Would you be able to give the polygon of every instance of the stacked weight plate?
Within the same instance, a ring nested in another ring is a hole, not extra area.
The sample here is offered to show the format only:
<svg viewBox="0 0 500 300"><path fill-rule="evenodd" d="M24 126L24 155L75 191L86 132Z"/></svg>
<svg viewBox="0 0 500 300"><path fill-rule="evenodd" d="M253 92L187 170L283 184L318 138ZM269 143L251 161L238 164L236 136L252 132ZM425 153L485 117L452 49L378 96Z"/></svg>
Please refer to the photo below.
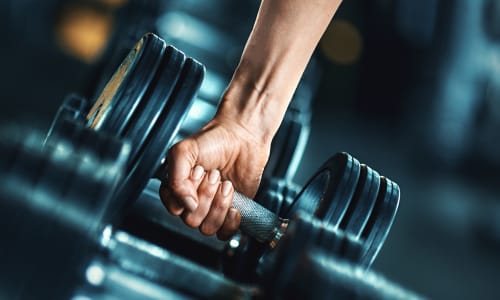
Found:
<svg viewBox="0 0 500 300"><path fill-rule="evenodd" d="M42 140L36 136L23 132L2 134L0 145L0 173L2 180L0 184L0 229L1 249L0 262L2 266L0 274L0 290L4 299L68 299L75 284L81 280L85 267L98 244L98 237L102 223L106 221L112 197L118 182L123 175L123 166L128 154L128 147L119 141L93 133L93 137L88 135L77 141L77 145L63 141L41 147ZM86 151L90 146L100 148L100 154Z"/></svg>
<svg viewBox="0 0 500 300"><path fill-rule="evenodd" d="M131 154L127 163L126 176L120 184L119 191L115 197L117 211L138 197L146 185L149 178L153 177L173 142L180 125L186 116L195 95L203 79L204 67L199 63L173 47L167 46L165 42L154 34L146 34L133 48L107 84L98 98L82 112L78 113L79 117L72 120L88 128L112 135L116 138L130 142ZM67 118L68 113L58 113L58 117ZM63 105L62 112L69 110ZM52 130L50 134L54 134L58 130ZM57 119L54 124L62 122Z"/></svg>
<svg viewBox="0 0 500 300"><path fill-rule="evenodd" d="M375 258L385 240L394 220L399 203L400 195L399 185L380 175L374 170L358 161L347 153L338 153L325 163L305 186L288 209L285 215L289 218L301 211L316 216L322 221L351 235L365 244L365 253L361 262L365 267L369 267Z"/></svg>

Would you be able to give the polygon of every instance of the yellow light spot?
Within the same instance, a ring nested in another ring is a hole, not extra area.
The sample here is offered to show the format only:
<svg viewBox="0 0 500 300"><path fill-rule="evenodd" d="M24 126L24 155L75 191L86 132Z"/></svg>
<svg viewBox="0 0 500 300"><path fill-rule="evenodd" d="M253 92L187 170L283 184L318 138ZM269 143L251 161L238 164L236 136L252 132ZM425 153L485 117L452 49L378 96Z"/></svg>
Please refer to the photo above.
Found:
<svg viewBox="0 0 500 300"><path fill-rule="evenodd" d="M88 63L94 62L104 51L111 36L114 25L114 18L111 13L105 12L89 6L79 5L72 5L63 9L55 28L57 40L64 51Z"/></svg>
<svg viewBox="0 0 500 300"><path fill-rule="evenodd" d="M361 55L363 44L362 36L358 29L350 22L343 20L333 20L324 34L320 43L320 48L327 58L335 63L345 65L353 64L358 61Z"/></svg>

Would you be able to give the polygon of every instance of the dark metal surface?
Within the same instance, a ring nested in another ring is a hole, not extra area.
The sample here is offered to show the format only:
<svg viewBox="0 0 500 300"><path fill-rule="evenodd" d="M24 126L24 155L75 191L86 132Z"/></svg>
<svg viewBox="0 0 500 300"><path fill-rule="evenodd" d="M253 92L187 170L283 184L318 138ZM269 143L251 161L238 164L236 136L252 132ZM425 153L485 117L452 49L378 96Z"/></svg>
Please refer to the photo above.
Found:
<svg viewBox="0 0 500 300"><path fill-rule="evenodd" d="M42 138L28 131L23 133L2 134L0 149L2 156L0 162L1 184L1 238L2 248L0 257L2 268L0 274L1 296L10 299L67 299L82 278L85 266L98 246L98 235L106 218L112 195L122 174L119 161L111 161L63 141L53 147L42 147Z"/></svg>
<svg viewBox="0 0 500 300"><path fill-rule="evenodd" d="M186 116L186 112L192 103L193 99L198 88L202 81L204 69L202 65L193 59L188 58L185 63L182 71L173 92L170 96L167 104L159 116L155 126L145 144L141 145L141 153L139 157L130 163L128 171L129 172L121 187L120 192L117 196L122 199L130 199L129 202L137 198L146 185L148 180L154 176L160 166L175 138L175 134L178 130L181 122Z"/></svg>
<svg viewBox="0 0 500 300"><path fill-rule="evenodd" d="M420 296L394 283L371 271L367 271L349 262L327 254L323 251L315 248L299 253L289 266L289 273L281 272L275 280L267 282L267 289L272 298L279 299L302 299L306 298L317 299L389 299L393 300L400 299L425 299Z"/></svg>
<svg viewBox="0 0 500 300"><path fill-rule="evenodd" d="M399 186L395 183L385 177L381 177L381 191L378 196L377 201L371 215L365 228L363 231L362 236L366 241L367 245L363 261L364 266L370 266L381 248L394 221L398 206L399 206L400 194Z"/></svg>
<svg viewBox="0 0 500 300"><path fill-rule="evenodd" d="M358 237L360 236L367 223L377 199L381 180L379 175L376 171L361 163L361 175L358 183L357 188L349 207L340 225L340 228Z"/></svg>

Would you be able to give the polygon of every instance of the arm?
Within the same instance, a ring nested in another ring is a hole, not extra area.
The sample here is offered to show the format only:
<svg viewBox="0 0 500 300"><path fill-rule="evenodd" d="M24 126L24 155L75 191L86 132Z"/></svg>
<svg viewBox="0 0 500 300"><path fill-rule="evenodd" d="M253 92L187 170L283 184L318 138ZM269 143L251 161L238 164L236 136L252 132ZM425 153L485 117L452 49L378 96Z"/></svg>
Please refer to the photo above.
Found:
<svg viewBox="0 0 500 300"><path fill-rule="evenodd" d="M168 155L169 183L160 190L161 198L168 210L173 214L181 216L186 224L192 227L198 227L202 233L209 235L217 233L220 238L227 238L239 228L240 214L231 206L234 188L250 197L254 196L258 188L263 171L268 159L272 139L278 129L304 70L320 38L342 0L263 0L253 28L242 55L240 62L224 95L220 106L214 118L197 133L172 147Z"/></svg>
<svg viewBox="0 0 500 300"><path fill-rule="evenodd" d="M340 4L341 0L263 0L253 29L250 35L238 66L225 94L218 116L222 115L239 120L266 143L270 143L280 124L304 70L318 42L335 12Z"/></svg>

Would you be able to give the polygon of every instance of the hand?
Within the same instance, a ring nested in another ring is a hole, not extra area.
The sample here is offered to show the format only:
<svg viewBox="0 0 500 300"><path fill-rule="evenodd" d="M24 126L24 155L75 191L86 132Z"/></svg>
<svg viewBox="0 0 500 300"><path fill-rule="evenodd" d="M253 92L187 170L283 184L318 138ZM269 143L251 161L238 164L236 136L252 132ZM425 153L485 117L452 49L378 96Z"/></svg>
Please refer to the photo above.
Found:
<svg viewBox="0 0 500 300"><path fill-rule="evenodd" d="M216 233L219 239L227 239L235 233L239 226L241 217L238 211L231 206L235 189L249 197L254 197L257 191L265 165L268 159L270 148L270 143L263 142L243 125L219 114L196 134L180 142L172 147L167 155L169 179L167 183L162 185L160 192L161 199L169 212L175 215L179 215L188 226L199 229L204 235L212 235Z"/></svg>

